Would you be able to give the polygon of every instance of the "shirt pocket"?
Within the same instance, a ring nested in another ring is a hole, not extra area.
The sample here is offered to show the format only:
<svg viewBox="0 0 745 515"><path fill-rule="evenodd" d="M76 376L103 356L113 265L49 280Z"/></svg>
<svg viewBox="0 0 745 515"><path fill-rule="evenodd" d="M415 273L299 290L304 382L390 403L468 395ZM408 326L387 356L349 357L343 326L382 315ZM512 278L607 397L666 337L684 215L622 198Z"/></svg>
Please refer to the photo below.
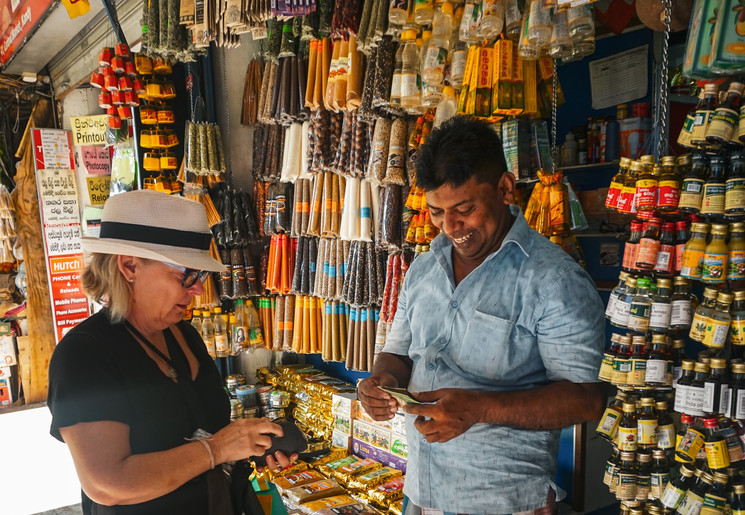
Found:
<svg viewBox="0 0 745 515"><path fill-rule="evenodd" d="M513 347L511 343L515 322L478 311L475 311L468 323L456 360L459 367L467 374L480 379L494 380L505 379L504 374L511 369L515 359Z"/></svg>

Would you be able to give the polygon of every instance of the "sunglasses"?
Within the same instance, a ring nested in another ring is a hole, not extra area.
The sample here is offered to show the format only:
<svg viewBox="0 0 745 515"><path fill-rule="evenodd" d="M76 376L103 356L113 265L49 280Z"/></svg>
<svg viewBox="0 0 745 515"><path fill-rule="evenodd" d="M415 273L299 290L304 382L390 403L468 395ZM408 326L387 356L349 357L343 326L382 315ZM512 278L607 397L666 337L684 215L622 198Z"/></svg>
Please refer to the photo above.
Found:
<svg viewBox="0 0 745 515"><path fill-rule="evenodd" d="M191 288L198 280L204 282L210 273L209 271L199 270L184 267L170 263L162 262L162 263L183 273L181 284L182 288Z"/></svg>

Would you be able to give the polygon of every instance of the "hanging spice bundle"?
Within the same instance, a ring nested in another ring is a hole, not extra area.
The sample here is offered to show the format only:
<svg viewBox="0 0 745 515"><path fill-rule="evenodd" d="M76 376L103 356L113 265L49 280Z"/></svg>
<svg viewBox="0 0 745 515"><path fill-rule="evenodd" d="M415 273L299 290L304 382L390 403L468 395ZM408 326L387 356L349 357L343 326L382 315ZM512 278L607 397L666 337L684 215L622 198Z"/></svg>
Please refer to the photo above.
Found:
<svg viewBox="0 0 745 515"><path fill-rule="evenodd" d="M292 351L299 353L317 353L321 352L322 332L323 325L322 314L324 308L324 304L323 300L312 296L295 296L292 342L291 347Z"/></svg>
<svg viewBox="0 0 745 515"><path fill-rule="evenodd" d="M295 250L293 247L297 242L286 234L272 234L269 250L269 258L267 266L267 276L265 289L273 293L286 294L290 292L292 275L294 269Z"/></svg>
<svg viewBox="0 0 745 515"><path fill-rule="evenodd" d="M380 304L385 286L384 275L384 265L372 242L354 241L350 245L342 292L342 300L353 307L365 307L375 304Z"/></svg>
<svg viewBox="0 0 745 515"><path fill-rule="evenodd" d="M397 185L389 185L380 189L380 195L381 197L377 223L378 244L389 249L400 249L402 236L401 232L402 192L401 187Z"/></svg>
<svg viewBox="0 0 745 515"><path fill-rule="evenodd" d="M321 347L322 359L329 361L341 362L345 361L346 357L347 327L350 308L343 303L335 301L325 301L322 323L322 343Z"/></svg>
<svg viewBox="0 0 745 515"><path fill-rule="evenodd" d="M318 248L316 262L317 263L313 286L313 295L329 300L337 300L341 298L346 272L346 260L349 253L349 243L335 238L333 239L322 238L318 240Z"/></svg>
<svg viewBox="0 0 745 515"><path fill-rule="evenodd" d="M315 279L317 268L318 246L318 239L301 236L297 240L297 247L295 256L295 265L291 287L291 293L301 295L312 295L315 287Z"/></svg>
<svg viewBox="0 0 745 515"><path fill-rule="evenodd" d="M392 323L397 309L398 300L402 283L410 263L410 255L406 253L397 253L388 255L386 267L385 289L383 295L380 313L380 320L385 323Z"/></svg>
<svg viewBox="0 0 745 515"><path fill-rule="evenodd" d="M180 2L176 0L150 0L143 3L143 14L142 18L148 30L142 30L142 46L143 52L152 57L181 62L195 61L198 54L203 54L205 51L200 51L191 44L191 37L187 30L186 25L178 23L180 16Z"/></svg>
<svg viewBox="0 0 745 515"><path fill-rule="evenodd" d="M265 346L266 346L267 342L274 342L274 324L276 304L275 298L267 297L260 297L256 302L257 309Z"/></svg>
<svg viewBox="0 0 745 515"><path fill-rule="evenodd" d="M262 85L262 69L264 66L261 58L257 58L250 61L248 65L244 80L244 87L242 103L241 120L241 125L253 125L257 123Z"/></svg>
<svg viewBox="0 0 745 515"><path fill-rule="evenodd" d="M346 358L346 368L359 371L371 371L373 364L375 352L375 340L377 325L379 318L379 310L372 308L350 308L347 335Z"/></svg>
<svg viewBox="0 0 745 515"><path fill-rule="evenodd" d="M566 185L562 182L563 173L557 172L552 174L540 169L537 173L539 181L534 188L525 211L525 217L531 227L541 234L548 236L565 234L570 231L570 220L569 197Z"/></svg>
<svg viewBox="0 0 745 515"><path fill-rule="evenodd" d="M281 351L288 351L292 350L291 348L294 330L294 324L295 306L296 298L291 294L286 296L279 296L275 298L275 306L273 322L272 340L266 340L266 347L268 350Z"/></svg>
<svg viewBox="0 0 745 515"><path fill-rule="evenodd" d="M377 226L372 221L377 220L378 214L379 185L356 178L354 179L347 179L346 184L341 223L340 238L344 240L351 240L372 241L376 236L375 231Z"/></svg>
<svg viewBox="0 0 745 515"><path fill-rule="evenodd" d="M185 130L185 171L199 175L218 174L226 172L225 158L220 129L216 124L202 123L193 123L187 120Z"/></svg>

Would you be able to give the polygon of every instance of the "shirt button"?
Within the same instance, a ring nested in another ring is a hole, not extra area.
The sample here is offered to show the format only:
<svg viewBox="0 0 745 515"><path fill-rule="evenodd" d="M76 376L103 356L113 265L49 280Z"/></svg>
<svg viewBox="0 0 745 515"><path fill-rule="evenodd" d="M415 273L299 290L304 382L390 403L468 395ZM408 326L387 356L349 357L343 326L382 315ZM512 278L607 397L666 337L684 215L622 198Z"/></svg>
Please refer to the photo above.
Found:
<svg viewBox="0 0 745 515"><path fill-rule="evenodd" d="M422 438L422 443L424 444L428 443L427 442L426 438Z"/></svg>
<svg viewBox="0 0 745 515"><path fill-rule="evenodd" d="M435 365L433 364L429 364L427 367L430 371L435 369Z"/></svg>
<svg viewBox="0 0 745 515"><path fill-rule="evenodd" d="M446 341L446 339L444 338L440 338L439 341L440 343L444 344Z"/></svg>
<svg viewBox="0 0 745 515"><path fill-rule="evenodd" d="M453 308L457 308L458 307L458 303L457 301L453 301L451 304L452 309Z"/></svg>

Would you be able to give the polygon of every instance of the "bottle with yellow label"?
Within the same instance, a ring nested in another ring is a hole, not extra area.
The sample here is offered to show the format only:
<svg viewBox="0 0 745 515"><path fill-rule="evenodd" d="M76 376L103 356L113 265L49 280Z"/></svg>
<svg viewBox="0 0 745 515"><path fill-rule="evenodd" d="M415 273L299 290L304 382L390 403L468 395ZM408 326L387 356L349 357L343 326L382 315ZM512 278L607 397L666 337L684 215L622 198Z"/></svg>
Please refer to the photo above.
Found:
<svg viewBox="0 0 745 515"><path fill-rule="evenodd" d="M655 173L654 157L644 155L640 160L642 167L641 172L636 183L636 207L638 211L654 211L657 207L658 180Z"/></svg>
<svg viewBox="0 0 745 515"><path fill-rule="evenodd" d="M708 173L709 159L705 153L697 152L692 155L690 167L683 177L681 189L680 193L679 208L681 212L687 214L698 213L701 208L703 188Z"/></svg>
<svg viewBox="0 0 745 515"><path fill-rule="evenodd" d="M695 147L702 147L707 145L706 135L708 127L716 109L718 101L718 86L715 84L706 84L704 87L704 98L701 107L697 109L694 122L691 131L691 135L690 144Z"/></svg>
<svg viewBox="0 0 745 515"><path fill-rule="evenodd" d="M708 144L718 148L729 142L739 123L740 103L743 91L743 84L736 81L732 81L728 88L725 100L715 111L706 133L706 139Z"/></svg>
<svg viewBox="0 0 745 515"><path fill-rule="evenodd" d="M627 394L622 391L618 391L617 395L611 402L606 409L600 420L596 429L596 434L607 440L613 442L616 438L619 424L623 415L622 406L627 400Z"/></svg>
<svg viewBox="0 0 745 515"><path fill-rule="evenodd" d="M701 508L700 515L724 515L728 501L727 485L729 481L729 477L726 473L718 472L713 473L714 482L711 487L706 493L704 497L703 507Z"/></svg>
<svg viewBox="0 0 745 515"><path fill-rule="evenodd" d="M739 281L745 279L745 223L740 222L730 224L729 228L730 236L728 246L728 259L726 279L729 281Z"/></svg>
<svg viewBox="0 0 745 515"><path fill-rule="evenodd" d="M712 470L722 470L727 468L730 464L729 454L726 441L719 431L719 425L717 417L710 417L705 419L706 436L705 447L708 467Z"/></svg>
<svg viewBox="0 0 745 515"><path fill-rule="evenodd" d="M618 485L615 492L616 498L622 501L628 501L636 499L637 477L635 463L635 452L621 451L620 456L620 465L618 473Z"/></svg>
<svg viewBox="0 0 745 515"><path fill-rule="evenodd" d="M606 197L605 204L606 208L616 211L617 210L618 202L626 175L628 174L631 161L628 157L622 157L620 160L619 170L611 181L608 193Z"/></svg>
<svg viewBox="0 0 745 515"><path fill-rule="evenodd" d="M707 246L706 238L709 228L707 224L698 222L692 224L691 230L692 234L691 239L685 244L683 256L683 261L681 269L681 276L691 279L700 279L702 274L704 256Z"/></svg>
<svg viewBox="0 0 745 515"><path fill-rule="evenodd" d="M621 335L615 332L611 337L610 347L605 350L598 374L598 379L602 381L610 383L612 381L613 367L613 363L618 351L619 343ZM620 414L620 407L619 412Z"/></svg>
<svg viewBox="0 0 745 515"><path fill-rule="evenodd" d="M731 319L730 328L730 338L731 342L737 349L734 350L735 354L739 357L741 356L745 347L745 291L742 290L734 292L734 302L730 314Z"/></svg>
<svg viewBox="0 0 745 515"><path fill-rule="evenodd" d="M742 215L745 211L745 153L741 152L737 152L730 155L730 167L725 186L725 212L728 216L737 215Z"/></svg>
<svg viewBox="0 0 745 515"><path fill-rule="evenodd" d="M694 106L687 114L677 140L678 144L683 147L690 148L695 147L691 143L693 126L696 120L696 112L700 109L704 107L704 90L702 89L699 93L697 106Z"/></svg>
<svg viewBox="0 0 745 515"><path fill-rule="evenodd" d="M733 299L733 294L722 292L718 294L715 308L708 321L702 342L704 346L720 349L724 348L729 331L731 319L728 311Z"/></svg>
<svg viewBox="0 0 745 515"><path fill-rule="evenodd" d="M657 447L662 450L674 449L676 443L676 434L674 422L668 411L668 401L656 401L655 406L657 417Z"/></svg>
<svg viewBox="0 0 745 515"><path fill-rule="evenodd" d="M629 376L631 369L631 337L627 335L619 337L619 345L613 364L613 371L611 379L611 384L618 386L624 386L628 384Z"/></svg>
<svg viewBox="0 0 745 515"><path fill-rule="evenodd" d="M652 460L653 458L650 481L650 497L654 499L661 499L669 482L670 478L671 467L668 461L665 451L661 449L656 449L652 451Z"/></svg>
<svg viewBox="0 0 745 515"><path fill-rule="evenodd" d="M673 156L666 156L662 158L660 169L660 175L658 185L658 203L657 210L660 212L672 212L677 211L680 197L680 185L676 169L676 158Z"/></svg>
<svg viewBox="0 0 745 515"><path fill-rule="evenodd" d="M715 308L718 291L713 287L705 287L703 294L703 301L698 306L695 311L690 329L689 336L693 341L702 342L704 337L708 320Z"/></svg>
<svg viewBox="0 0 745 515"><path fill-rule="evenodd" d="M728 270L727 264L729 253L729 248L726 242L728 231L728 226L724 224L714 224L711 228L711 232L712 238L706 248L703 260L701 279L702 282L710 284L716 284L724 282Z"/></svg>
<svg viewBox="0 0 745 515"><path fill-rule="evenodd" d="M654 398L646 397L641 399L641 409L637 416L637 444L639 449L651 449L657 447L657 437L658 419L654 411L655 406L655 402Z"/></svg>
<svg viewBox="0 0 745 515"><path fill-rule="evenodd" d="M676 478L669 482L665 488L664 492L660 499L662 505L669 510L676 510L694 481L695 472L690 465L682 465L679 470L680 474Z"/></svg>
<svg viewBox="0 0 745 515"><path fill-rule="evenodd" d="M709 170L709 175L704 185L701 209L700 213L706 216L711 220L722 220L725 208L725 199L726 187L725 174L727 161L726 157L719 155L710 157Z"/></svg>
<svg viewBox="0 0 745 515"><path fill-rule="evenodd" d="M632 402L623 402L623 417L619 424L617 436L617 444L620 451L630 451L635 452L638 447L638 427L636 417L636 404Z"/></svg>
<svg viewBox="0 0 745 515"><path fill-rule="evenodd" d="M694 475L698 476L696 480L686 493L677 509L678 515L699 515L702 507L705 494L708 490L713 482L713 476L698 469Z"/></svg>
<svg viewBox="0 0 745 515"><path fill-rule="evenodd" d="M616 466L620 464L620 453L615 443L612 446L611 454L606 462L605 470L603 478L603 483L608 486L612 493L614 493L612 486L612 483Z"/></svg>
<svg viewBox="0 0 745 515"><path fill-rule="evenodd" d="M636 456L636 501L645 501L649 498L651 487L651 468L652 452L638 452Z"/></svg>

